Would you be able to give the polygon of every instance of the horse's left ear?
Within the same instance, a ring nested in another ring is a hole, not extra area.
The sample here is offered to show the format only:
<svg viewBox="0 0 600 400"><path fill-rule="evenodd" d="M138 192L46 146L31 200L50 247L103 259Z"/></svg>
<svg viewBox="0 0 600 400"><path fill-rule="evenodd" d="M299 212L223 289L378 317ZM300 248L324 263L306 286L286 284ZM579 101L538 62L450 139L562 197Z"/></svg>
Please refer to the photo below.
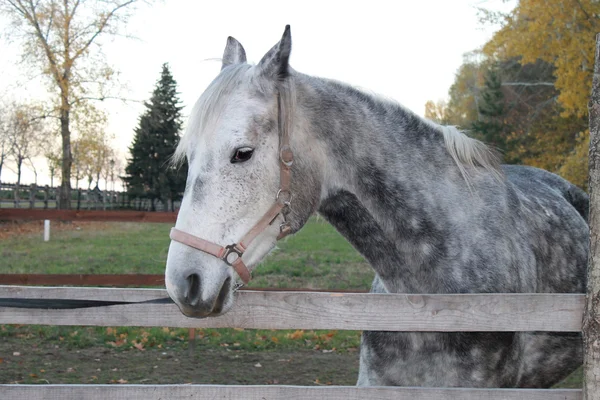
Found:
<svg viewBox="0 0 600 400"><path fill-rule="evenodd" d="M281 80L285 79L289 74L289 59L291 51L291 36L290 25L286 25L285 30L281 39L274 47L269 50L257 65L257 71L260 75Z"/></svg>
<svg viewBox="0 0 600 400"><path fill-rule="evenodd" d="M237 64L246 63L246 54L244 49L242 45L234 37L228 37L226 46L222 60L222 69L230 65Z"/></svg>

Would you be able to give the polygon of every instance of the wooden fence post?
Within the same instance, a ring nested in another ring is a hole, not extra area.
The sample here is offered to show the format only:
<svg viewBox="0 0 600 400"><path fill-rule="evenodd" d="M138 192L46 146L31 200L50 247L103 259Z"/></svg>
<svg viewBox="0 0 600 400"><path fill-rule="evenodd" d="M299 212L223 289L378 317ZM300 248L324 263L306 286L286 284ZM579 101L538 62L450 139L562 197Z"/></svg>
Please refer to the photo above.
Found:
<svg viewBox="0 0 600 400"><path fill-rule="evenodd" d="M590 231L590 245L588 265L588 280L586 304L583 323L584 355L584 367L583 400L600 400L600 34L597 34L596 41L595 62L591 98L589 104L589 120L590 138L589 161L589 179L588 183L590 196L590 215L589 219Z"/></svg>

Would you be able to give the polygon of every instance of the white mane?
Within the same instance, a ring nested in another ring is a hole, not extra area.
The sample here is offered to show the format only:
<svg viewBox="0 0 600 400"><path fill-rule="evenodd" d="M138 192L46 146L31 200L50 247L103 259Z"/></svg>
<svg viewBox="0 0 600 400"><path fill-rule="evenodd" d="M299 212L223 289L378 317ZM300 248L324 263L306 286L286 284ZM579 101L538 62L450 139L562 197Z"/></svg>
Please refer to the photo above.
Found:
<svg viewBox="0 0 600 400"><path fill-rule="evenodd" d="M463 178L469 183L470 181L469 170L474 170L479 166L489 172L501 182L503 179L503 175L500 169L500 158L494 150L482 142L468 136L459 130L454 126L440 126L442 131L446 148L458 167Z"/></svg>

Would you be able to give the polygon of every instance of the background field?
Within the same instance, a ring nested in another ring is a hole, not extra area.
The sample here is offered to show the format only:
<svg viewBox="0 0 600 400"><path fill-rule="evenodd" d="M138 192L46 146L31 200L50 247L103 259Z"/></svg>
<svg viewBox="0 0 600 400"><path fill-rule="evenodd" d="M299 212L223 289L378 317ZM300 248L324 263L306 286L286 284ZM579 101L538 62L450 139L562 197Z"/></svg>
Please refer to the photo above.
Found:
<svg viewBox="0 0 600 400"><path fill-rule="evenodd" d="M214 329L197 330L194 349L188 348L188 330L174 327L152 328L118 327L61 327L0 325L0 383L181 383L339 385L354 385L357 377L360 331L293 331ZM167 255L169 224L103 223L53 224L51 242L42 242L42 223L0 225L0 273L79 273L83 274L124 273L163 274ZM367 290L373 277L372 270L359 254L326 222L313 218L300 233L281 242L279 247L255 272L249 287L260 287ZM581 387L580 374L574 374L562 387Z"/></svg>

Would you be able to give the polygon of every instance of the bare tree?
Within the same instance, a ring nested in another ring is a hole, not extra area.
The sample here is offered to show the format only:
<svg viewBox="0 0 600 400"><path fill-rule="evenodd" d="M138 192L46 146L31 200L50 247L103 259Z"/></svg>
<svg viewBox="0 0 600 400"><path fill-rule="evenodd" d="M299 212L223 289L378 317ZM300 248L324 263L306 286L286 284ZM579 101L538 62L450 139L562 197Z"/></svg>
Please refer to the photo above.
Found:
<svg viewBox="0 0 600 400"><path fill-rule="evenodd" d="M1 107L0 112L0 182L1 184L2 168L8 156L9 150L9 139L7 121L5 109Z"/></svg>
<svg viewBox="0 0 600 400"><path fill-rule="evenodd" d="M34 106L26 104L14 104L10 109L8 119L8 143L9 147L8 154L9 159L15 164L17 176L17 191L21 181L23 162L31 159L37 156L41 150L42 134L42 125L39 116L39 109Z"/></svg>
<svg viewBox="0 0 600 400"><path fill-rule="evenodd" d="M0 0L0 11L12 21L12 32L23 44L23 54L25 59L41 71L48 79L51 93L56 93L55 102L57 108L54 112L60 123L60 131L62 142L61 188L59 199L59 208L66 209L70 208L70 183L72 158L71 141L71 119L78 108L91 99L106 99L109 86L114 80L114 72L106 63L98 45L103 37L117 35L122 24L126 22L137 0Z"/></svg>
<svg viewBox="0 0 600 400"><path fill-rule="evenodd" d="M50 187L54 187L54 179L57 173L61 167L61 160L62 158L60 152L60 148L53 143L55 142L49 142L45 147L44 152L44 156L46 159L51 180Z"/></svg>

